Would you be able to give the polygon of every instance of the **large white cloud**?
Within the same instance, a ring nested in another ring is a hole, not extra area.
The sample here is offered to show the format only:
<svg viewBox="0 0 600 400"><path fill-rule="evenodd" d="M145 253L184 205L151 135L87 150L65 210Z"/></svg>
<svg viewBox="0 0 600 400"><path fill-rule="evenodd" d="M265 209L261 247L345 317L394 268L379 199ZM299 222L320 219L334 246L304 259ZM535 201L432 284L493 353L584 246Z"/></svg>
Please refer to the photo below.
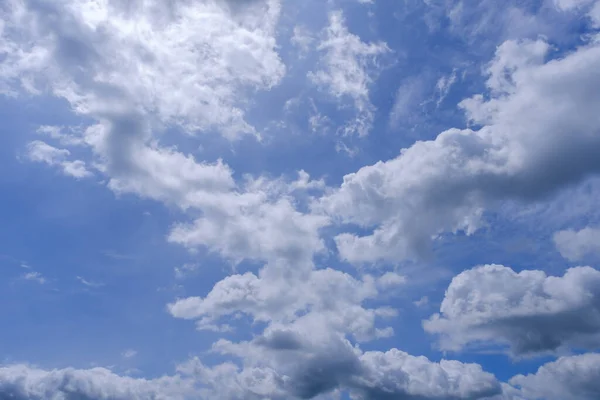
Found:
<svg viewBox="0 0 600 400"><path fill-rule="evenodd" d="M244 88L268 88L278 83L286 70L275 49L274 33L281 5L275 0L248 1L244 2L218 0L161 2L157 1L123 3L118 1L34 1L9 0L2 7L3 23L1 52L6 59L0 70L0 80L5 90L14 92L23 88L34 93L47 91L67 99L77 111L84 113L99 113L115 106L111 101L120 100L116 107L127 102L131 108L151 115L163 123L179 125L191 131L217 128L230 137L254 130L244 120L240 102L243 98Z"/></svg>
<svg viewBox="0 0 600 400"><path fill-rule="evenodd" d="M363 352L338 335L315 335L299 326L282 329L270 329L252 341L235 344L227 341L215 343L214 349L220 353L243 357L246 368L276 371L281 375L280 386L291 398L309 398L328 393L337 388L350 391L354 398L367 400L394 399L435 400L482 399L502 393L501 385L492 374L484 372L479 365L443 360L439 363L433 362L424 357L415 357L394 348L386 352L374 351Z"/></svg>
<svg viewBox="0 0 600 400"><path fill-rule="evenodd" d="M600 354L594 353L560 358L556 361L541 366L535 374L517 375L510 380L510 384L518 388L525 399L561 400L565 399L580 400L594 400L600 398Z"/></svg>
<svg viewBox="0 0 600 400"><path fill-rule="evenodd" d="M279 0L231 1L227 0L181 1L166 3L160 1L136 2L127 5L114 1L93 1L27 2L11 0L0 9L4 19L0 51L6 59L0 70L0 80L6 93L18 94L24 91L35 94L47 92L67 100L76 113L97 121L83 129L43 127L38 131L63 146L89 146L96 157L91 164L108 178L108 186L117 193L132 193L201 214L194 224L176 226L169 239L191 248L202 245L235 262L245 259L266 260L299 257L306 263L314 252L323 248L317 229L328 223L326 217L298 213L294 192L319 189L323 182L310 180L306 173L301 173L298 181L286 182L249 179L238 185L234 180L232 170L220 160L212 163L202 162L177 150L160 144L160 131L175 125L188 133L217 131L231 140L245 133L257 133L245 122L243 109L249 94L259 89L268 89L280 82L285 70L276 50L275 33L280 11ZM35 141L29 145L29 158L59 167L66 173L80 177L90 175L82 161L67 161L70 151Z"/></svg>
<svg viewBox="0 0 600 400"><path fill-rule="evenodd" d="M259 276L250 273L229 276L217 283L206 297L192 297L180 299L169 306L169 310L174 317L199 320L199 327L208 326L227 317L241 312L250 315L254 320L272 323L295 324L307 327L305 334L314 335L321 331L324 336L334 333L349 334L360 340L366 340L382 336L389 336L392 332L390 328L380 328L376 326L378 320L397 315L394 310L383 307L363 307L365 300L374 299L381 293L393 291L404 282L400 279L395 279L395 284L390 286L390 275L385 275L378 279L367 276L360 280L340 271L329 269L305 271L301 273L294 271L294 265L269 264L261 270Z"/></svg>
<svg viewBox="0 0 600 400"><path fill-rule="evenodd" d="M306 173L301 173L298 180L289 182L263 179L249 180L236 191L217 193L189 193L190 203L203 210L203 215L192 224L182 224L175 227L168 239L191 248L203 245L229 259L236 261L247 259L266 261L287 260L295 265L310 264L314 253L325 249L319 234L319 229L329 224L329 219L325 216L306 214L297 210L298 201L295 196L314 189L319 190L320 183L310 179Z"/></svg>
<svg viewBox="0 0 600 400"><path fill-rule="evenodd" d="M341 258L354 263L363 263L383 260L396 262L426 249L432 238L442 232L461 230L471 233L480 226L482 211L507 199L528 200L541 198L566 185L577 182L600 169L600 160L596 155L600 147L600 119L597 110L600 105L600 42L584 45L561 58L548 61L550 45L540 40L519 42L509 41L499 46L495 58L487 67L489 96L478 95L463 101L461 105L474 129L451 129L438 135L435 140L420 141L402 151L397 158L362 168L355 173L345 176L340 188L322 199L318 206L340 221L374 229L372 234L363 236L347 233L339 235L336 239Z"/></svg>
<svg viewBox="0 0 600 400"><path fill-rule="evenodd" d="M459 350L467 346L508 345L513 355L530 355L572 348L583 348L594 349L600 347L600 272L590 267L579 267L568 269L562 277L547 276L545 272L538 270L526 270L518 273L507 267L496 265L486 265L462 272L454 278L448 288L440 309L440 314L436 314L422 324L427 332L440 335L440 348L448 350Z"/></svg>
<svg viewBox="0 0 600 400"><path fill-rule="evenodd" d="M23 365L0 366L0 398L4 399L25 400L145 400L153 399L160 400L181 400L188 399L193 387L192 382L178 377L167 377L150 380L119 376L104 368L97 368L86 370L79 370L71 368L49 371Z"/></svg>
<svg viewBox="0 0 600 400"><path fill-rule="evenodd" d="M119 192L131 192L186 208L197 198L233 188L231 172L223 163L203 164L173 149L161 147L159 132L174 125L189 134L217 131L231 140L245 133L256 134L255 129L245 121L243 109L249 94L261 89L269 89L280 81L285 71L276 49L275 34L280 8L278 0L261 0L244 2L220 0L162 2L158 1L124 3L116 1L33 1L9 0L0 7L3 22L0 31L0 53L4 60L0 68L0 88L4 94L50 94L67 100L76 114L97 122L87 128L56 133L49 135L63 146L90 146L95 156L94 167L109 177L110 187ZM72 175L83 176L83 166L56 160L57 155L66 156L66 149L57 149L51 163ZM39 148L35 141L32 147Z"/></svg>

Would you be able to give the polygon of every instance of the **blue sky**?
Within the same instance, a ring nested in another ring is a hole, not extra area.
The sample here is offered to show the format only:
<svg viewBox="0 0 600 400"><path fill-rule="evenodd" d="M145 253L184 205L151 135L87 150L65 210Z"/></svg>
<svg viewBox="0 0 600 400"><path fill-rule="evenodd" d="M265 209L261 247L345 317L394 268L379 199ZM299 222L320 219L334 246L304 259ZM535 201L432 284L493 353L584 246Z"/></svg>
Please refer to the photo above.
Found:
<svg viewBox="0 0 600 400"><path fill-rule="evenodd" d="M0 319L0 398L65 400L84 399L466 399L513 400L596 399L600 397L600 270L599 160L600 140L600 2L596 0L475 1L465 0L271 0L83 1L9 0L0 6L0 283Z"/></svg>

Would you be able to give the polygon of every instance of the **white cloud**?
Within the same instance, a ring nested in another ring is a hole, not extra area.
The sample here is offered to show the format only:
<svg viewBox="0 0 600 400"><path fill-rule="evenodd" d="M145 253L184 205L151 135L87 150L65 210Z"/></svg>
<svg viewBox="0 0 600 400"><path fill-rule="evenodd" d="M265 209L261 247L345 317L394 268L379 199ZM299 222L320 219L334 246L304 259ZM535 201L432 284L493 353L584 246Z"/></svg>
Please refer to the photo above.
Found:
<svg viewBox="0 0 600 400"><path fill-rule="evenodd" d="M592 21L594 25L595 28L600 28L600 1L596 1L594 5L590 10L588 15Z"/></svg>
<svg viewBox="0 0 600 400"><path fill-rule="evenodd" d="M434 363L423 357L415 357L395 349L385 352L366 352L360 358L362 363L366 370L363 376L355 378L350 387L362 394L363 399L407 398L426 399L482 399L498 394L501 390L500 385L492 374L484 372L479 365L462 363L457 361L443 360L439 363Z"/></svg>
<svg viewBox="0 0 600 400"><path fill-rule="evenodd" d="M371 75L377 67L378 56L382 55L391 51L384 42L370 43L363 42L360 37L349 32L346 26L343 14L339 11L330 13L329 24L325 31L325 37L318 46L318 50L322 52L321 69L309 73L309 77L313 83L323 88L331 95L341 101L347 98L352 100L356 113L356 118L340 129L344 135L356 134L363 137L369 133L374 119L374 108L369 99L369 88L373 80Z"/></svg>
<svg viewBox="0 0 600 400"><path fill-rule="evenodd" d="M222 160L207 163L161 144L160 132L174 126L189 134L217 131L230 140L257 132L244 118L249 92L270 89L280 82L286 70L276 51L275 31L280 9L278 0L145 2L126 5L109 0L32 3L13 0L2 8L0 90L11 95L48 93L66 100L78 115L95 120L95 124L81 129L42 126L37 132L65 146L87 146L94 154L93 167L108 177L108 186L116 193L132 193L190 211L195 221L174 225L168 240L191 249L202 246L234 263L251 259L265 264L257 272L231 275L216 284L204 297L181 298L168 306L176 318L195 320L198 328L222 332L233 329L227 322L243 313L267 326L249 342L218 342L213 350L243 358L240 366L228 363L209 368L194 360L178 369L181 375L150 380L120 377L105 369L46 371L25 366L0 367L0 395L18 399L183 399L200 397L230 399L282 399L322 396L344 387L360 398L479 399L500 393L500 383L477 365L445 360L437 363L393 349L387 352L363 352L353 343L392 335L392 329L381 322L397 314L393 308L370 304L382 294L402 287L406 279L394 273L358 278L334 269L317 269L312 258L326 249L320 230L336 219L376 229L373 236L340 235L336 239L342 258L354 262L403 259L443 230L477 229L481 211L501 199L537 197L597 169L598 140L589 134L598 128L597 66L600 56L596 45L586 46L560 60L544 63L548 48L544 42L505 43L489 68L491 99L474 98L462 103L470 119L485 126L478 130L449 130L435 140L416 144L394 160L365 168L345 178L343 187L324 198L311 214L303 211L313 192L327 191L323 180L313 180L301 170L296 181L246 177L237 183L232 170ZM346 134L367 135L376 112L368 97L379 57L390 51L385 43L366 43L348 31L341 13L332 13L319 48L323 56L319 69L309 75L313 82L341 102L351 101L357 117L341 129ZM594 306L586 303L587 284L592 285L595 269L571 269L564 278L572 291L551 287L534 301L561 315L597 315ZM64 173L79 178L91 175L83 160L68 161L71 152L37 140L28 146L30 160L61 168ZM488 341L487 331L469 319L471 309L456 317L450 292L442 307L443 317L458 323L451 333L442 330L440 320L430 320L430 326L449 336L466 327ZM558 330L563 344L596 342L585 330L598 328L591 322L580 332ZM490 308L526 313L525 308L509 307L496 298L480 300ZM293 41L303 50L311 47L310 35L295 30ZM450 78L437 85L442 98L452 83ZM556 178L546 175L550 165L566 174ZM178 279L194 268L185 265L175 270ZM507 344L519 335L508 328L504 331ZM564 161L583 150L587 158ZM326 117L315 113L314 128ZM83 285L94 286L93 282L77 277ZM135 351L127 350L122 357L134 357ZM553 149L561 149L560 154L544 155ZM41 279L32 271L30 279Z"/></svg>
<svg viewBox="0 0 600 400"><path fill-rule="evenodd" d="M479 365L443 360L439 363L432 362L424 357L415 357L396 349L385 352L376 351L362 352L347 341L335 336L317 336L293 329L271 329L252 341L236 344L226 341L217 342L213 348L220 353L243 357L248 368L277 371L279 386L288 394L288 398L310 398L330 392L337 388L350 391L355 399L413 398L426 400L441 399L481 399L501 393L501 388L494 376L483 371Z"/></svg>
<svg viewBox="0 0 600 400"><path fill-rule="evenodd" d="M403 82L398 89L395 95L394 104L390 113L390 125L394 128L409 123L413 123L421 110L419 108L425 103L426 81L425 77L418 77L414 78L410 78Z"/></svg>
<svg viewBox="0 0 600 400"><path fill-rule="evenodd" d="M426 307L429 305L429 300L428 296L423 296L418 300L413 302L414 305L419 308Z"/></svg>
<svg viewBox="0 0 600 400"><path fill-rule="evenodd" d="M118 193L133 193L185 209L218 203L220 198L232 192L235 187L231 169L220 160L211 164L198 162L193 156L185 155L174 150L150 146L146 146L136 143L127 148L121 148L124 154L118 154L109 184L110 189Z"/></svg>
<svg viewBox="0 0 600 400"><path fill-rule="evenodd" d="M48 125L41 125L35 132L41 135L46 136L57 141L64 146L72 146L83 145L85 144L82 136L78 129L71 127L52 126Z"/></svg>
<svg viewBox="0 0 600 400"><path fill-rule="evenodd" d="M122 357L128 359L135 357L137 355L137 351L132 349L127 349L122 353Z"/></svg>
<svg viewBox="0 0 600 400"><path fill-rule="evenodd" d="M199 267L199 265L195 263L186 263L181 266L174 269L176 279L183 279L190 275L191 275L197 271Z"/></svg>
<svg viewBox="0 0 600 400"><path fill-rule="evenodd" d="M46 92L67 100L77 114L96 120L97 124L73 130L42 126L39 132L66 145L85 144L94 152L94 168L108 176L109 187L118 193L133 193L177 206L184 209L219 203L218 197L224 192L231 193L235 185L229 168L221 162L203 163L172 148L161 147L158 140L160 132L169 127L178 127L191 134L216 131L232 140L245 133L257 134L245 120L243 110L248 94L257 89L270 89L282 79L285 69L276 51L275 30L280 11L279 0L172 2L151 1L127 6L111 1L76 1L29 3L12 0L2 10L3 25L0 52L5 59L0 70L0 82L5 92L39 94ZM29 148L32 160L61 167L64 173L78 177L90 175L82 160L68 161L69 150L55 148L36 140Z"/></svg>
<svg viewBox="0 0 600 400"><path fill-rule="evenodd" d="M31 4L12 0L5 8L3 38L7 44L1 49L7 59L0 71L0 81L16 90L20 86L31 92L41 91L48 85L52 93L71 102L78 112L98 116L127 102L129 107L167 124L178 125L190 131L218 128L225 135L232 138L242 133L254 133L253 128L245 122L239 101L243 96L244 88L269 88L278 83L286 70L275 50L274 32L280 9L278 0L264 0L241 3L234 1L178 1L167 4L157 1L126 5L110 1L71 1Z"/></svg>
<svg viewBox="0 0 600 400"><path fill-rule="evenodd" d="M31 272L26 273L23 275L23 279L32 281L36 282L40 284L44 284L46 283L46 279L42 274L38 272L33 271Z"/></svg>
<svg viewBox="0 0 600 400"><path fill-rule="evenodd" d="M85 163L80 160L70 161L66 159L70 154L70 151L66 149L59 149L49 145L44 142L36 140L29 143L27 147L27 155L29 159L34 162L44 163L48 165L60 168L64 174L78 179L83 178L90 177L92 174L86 167Z"/></svg>
<svg viewBox="0 0 600 400"><path fill-rule="evenodd" d="M594 349L600 346L600 272L590 267L579 267L568 269L562 277L548 276L541 270L527 270L518 273L507 267L496 265L486 265L462 272L453 279L446 292L439 314L434 315L422 324L427 332L440 335L440 348L447 350L459 350L468 345L482 346L491 345L509 345L512 353L517 356L551 352L571 348L583 348Z"/></svg>
<svg viewBox="0 0 600 400"><path fill-rule="evenodd" d="M578 231L572 230L565 230L554 233L553 239L556 246L562 256L571 261L576 261L581 260L587 256L600 254L600 229L590 227L586 227Z"/></svg>
<svg viewBox="0 0 600 400"><path fill-rule="evenodd" d="M163 400L182 400L187 399L186 394L192 393L192 383L178 377L166 377L153 380L137 379L119 376L104 368L97 368L86 370L78 370L70 368L48 371L23 365L0 366L0 398L19 400L64 400L69 399L118 400L146 400L150 399Z"/></svg>
<svg viewBox="0 0 600 400"><path fill-rule="evenodd" d="M548 195L557 189L576 182L600 170L600 163L596 154L600 147L600 139L595 133L600 127L597 110L600 105L600 70L596 67L600 62L600 43L587 44L560 59L544 62L550 46L543 42L509 42L501 45L488 68L488 85L491 97L476 96L461 102L469 120L479 129L451 129L439 134L435 140L421 141L402 151L397 158L362 168L356 173L346 175L340 188L322 199L317 207L324 210L339 221L374 229L371 235L361 236L345 232L335 238L341 258L353 263L366 263L381 260L396 262L424 251L439 233L461 230L472 234L481 225L481 212L506 200L535 200Z"/></svg>
<svg viewBox="0 0 600 400"><path fill-rule="evenodd" d="M512 378L509 383L519 388L524 397L530 399L561 400L565 399L576 400L594 400L600 398L600 354L590 353L588 354L560 358L556 361L541 366L535 374L519 375Z"/></svg>
<svg viewBox="0 0 600 400"><path fill-rule="evenodd" d="M377 279L377 283L379 287L384 288L393 288L404 285L406 282L406 278L403 276L393 272L387 272Z"/></svg>
<svg viewBox="0 0 600 400"><path fill-rule="evenodd" d="M71 368L48 371L25 365L0 366L0 396L16 400L63 400L79 398L98 400L184 400L200 398L216 398L227 400L299 399L332 400L340 397L332 395L341 388L350 390L357 399L402 398L470 400L483 399L500 392L500 385L492 375L483 371L478 365L443 360L439 363L432 362L423 357L414 357L397 350L363 353L353 348L345 341L335 340L320 344L298 343L302 348L285 350L285 336L272 336L237 345L222 340L214 348L216 352L247 356L243 367L228 363L208 367L195 357L177 367L177 374L153 379L141 379L117 375L105 368L81 370ZM294 340L292 332L288 339Z"/></svg>
<svg viewBox="0 0 600 400"><path fill-rule="evenodd" d="M554 0L555 3L558 8L562 10L572 10L578 8L586 7L596 2L596 0Z"/></svg>
<svg viewBox="0 0 600 400"><path fill-rule="evenodd" d="M244 259L286 265L300 275L312 268L312 258L315 253L323 251L325 247L319 233L320 229L329 224L329 219L324 216L303 213L296 208L310 198L310 191L320 192L324 187L323 180L312 180L306 172L300 171L296 180L290 182L283 179L270 180L265 178L256 179L247 177L243 185L220 192L214 190L197 193L186 191L189 204L202 210L202 216L191 223L178 224L174 226L169 236L169 241L181 244L191 249L202 246L237 264Z"/></svg>
<svg viewBox="0 0 600 400"><path fill-rule="evenodd" d="M457 78L457 72L455 68L450 75L441 77L436 84L436 88L438 92L438 99L436 103L438 108L447 96L450 90L455 83Z"/></svg>
<svg viewBox="0 0 600 400"><path fill-rule="evenodd" d="M97 288L104 286L104 284L88 280L82 277L78 276L76 278L79 282L88 287Z"/></svg>
<svg viewBox="0 0 600 400"><path fill-rule="evenodd" d="M366 299L374 299L379 293L396 286L390 284L391 277L384 275L383 279L374 279L368 276L360 280L342 272L330 269L306 271L295 271L293 265L271 264L265 267L258 276L251 273L229 276L217 283L206 297L191 297L179 300L169 306L169 310L173 316L186 319L199 319L203 325L215 322L219 324L223 318L239 313L249 314L255 321L262 321L270 323L293 324L310 327L312 336L318 334L328 335L334 332L348 333L359 340L368 340L376 337L387 336L392 332L389 328L376 328L376 321L396 314L386 309L366 308L361 305Z"/></svg>
<svg viewBox="0 0 600 400"><path fill-rule="evenodd" d="M310 50L315 39L312 35L311 31L305 27L301 25L296 25L293 30L293 35L291 39L291 43L299 49L300 55L302 57L306 55Z"/></svg>

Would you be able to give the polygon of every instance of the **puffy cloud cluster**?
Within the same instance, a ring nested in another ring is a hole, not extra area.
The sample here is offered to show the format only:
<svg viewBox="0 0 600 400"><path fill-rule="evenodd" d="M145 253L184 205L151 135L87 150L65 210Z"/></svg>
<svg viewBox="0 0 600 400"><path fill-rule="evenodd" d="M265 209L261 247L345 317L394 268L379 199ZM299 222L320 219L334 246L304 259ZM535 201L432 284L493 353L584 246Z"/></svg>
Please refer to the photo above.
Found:
<svg viewBox="0 0 600 400"><path fill-rule="evenodd" d="M462 272L451 281L441 306L440 313L423 322L424 329L428 332L440 335L440 345L442 349L459 350L468 345L488 345L492 344L509 345L512 353L518 356L557 351L566 348L581 348L594 349L600 347L600 272L590 267L579 267L568 269L562 277L547 276L545 272L538 270L516 272L507 267L496 265L486 265Z"/></svg>
<svg viewBox="0 0 600 400"><path fill-rule="evenodd" d="M245 88L268 88L278 83L286 70L276 51L274 33L280 9L278 0L265 0L244 2L219 0L161 2L157 1L124 3L110 0L94 1L34 1L9 0L1 9L3 22L1 54L6 58L0 70L0 81L5 92L15 93L22 88L34 94L48 90L55 95L67 99L78 112L105 117L124 108L153 116L163 123L180 125L190 131L217 128L230 138L242 133L252 133L254 129L245 122L239 103Z"/></svg>
<svg viewBox="0 0 600 400"><path fill-rule="evenodd" d="M23 365L13 365L5 367L0 367L0 398L18 400L73 400L77 399L94 400L146 400L150 399L163 400L171 399L176 400L182 400L187 399L193 388L192 382L176 377L166 377L153 380L138 379L127 377L119 376L104 368L96 368L87 370L67 369L48 371Z"/></svg>
<svg viewBox="0 0 600 400"><path fill-rule="evenodd" d="M362 168L356 172L345 176L340 188L320 200L319 207L341 222L355 224L374 231L362 237L349 232L337 236L336 241L340 255L344 260L359 264L381 260L396 262L426 250L432 238L443 232L464 231L471 234L480 226L482 212L504 200L528 200L541 198L568 184L577 182L600 169L600 160L596 155L600 147L600 120L597 110L600 105L600 44L596 42L586 44L561 58L548 61L550 47L545 41L508 41L499 46L494 59L487 67L489 97L478 95L463 101L461 105L474 129L451 129L440 134L434 140L420 141L402 151L397 158Z"/></svg>
<svg viewBox="0 0 600 400"><path fill-rule="evenodd" d="M222 341L215 344L215 350L225 354L243 357L248 367L276 371L281 374L280 387L292 398L308 399L323 395L337 388L347 390L357 399L393 399L398 398L430 400L439 399L483 399L502 393L501 385L492 374L484 372L479 365L443 360L439 363L433 362L424 357L415 357L396 349L385 352L376 351L362 352L344 339L337 336L328 336L312 335L305 331L290 329L269 329L261 336L252 341L235 344L227 341Z"/></svg>
<svg viewBox="0 0 600 400"><path fill-rule="evenodd" d="M387 352L362 352L344 340L333 337L321 342L298 332L272 330L250 342L235 344L224 341L216 342L214 351L245 357L243 369L231 362L208 367L195 357L178 366L176 375L152 379L144 379L120 376L104 368L45 370L24 365L0 366L0 398L19 400L73 400L77 399L102 400L160 400L165 399L184 400L200 398L218 398L226 400L276 399L331 399L335 391L341 389L350 390L356 399L377 399L400 398L426 400L459 399L482 399L501 393L501 386L492 375L483 371L480 366L452 361L432 362L423 357L414 357L395 349Z"/></svg>
<svg viewBox="0 0 600 400"><path fill-rule="evenodd" d="M377 319L396 316L395 310L387 308L366 308L361 304L368 299L375 299L379 294L394 290L405 281L395 274L393 282L390 275L385 275L378 279L367 276L360 280L340 271L331 269L311 270L300 273L294 270L288 265L270 264L261 270L259 276L250 273L229 276L217 283L206 297L191 297L179 300L169 305L169 310L175 317L189 319L198 319L200 328L207 324L217 322L223 318L240 312L250 315L255 321L301 325L306 327L305 333L314 335L319 332L326 336L334 332L351 334L359 340L368 340L375 337L388 336L393 332L390 328L380 329L376 327Z"/></svg>
<svg viewBox="0 0 600 400"><path fill-rule="evenodd" d="M556 361L548 363L539 368L536 374L522 375L517 375L510 380L510 384L520 389L520 394L527 399L560 400L564 399L581 400L593 400L600 397L600 354L594 353L560 358Z"/></svg>
<svg viewBox="0 0 600 400"><path fill-rule="evenodd" d="M187 208L197 199L213 196L234 186L229 168L221 162L209 164L197 162L194 158L158 144L159 132L174 125L191 134L216 131L232 140L244 133L257 134L245 120L242 109L247 94L258 89L269 89L280 81L286 70L278 55L274 36L280 10L278 0L264 0L245 2L219 0L162 2L156 1L125 3L114 1L34 1L9 0L0 7L2 23L0 31L0 91L10 95L48 93L68 101L75 113L96 122L84 129L67 131L45 126L41 131L63 146L88 146L96 157L91 165L109 177L110 187L119 192L131 192ZM66 173L80 178L91 173L82 161L68 161L69 151L36 141L30 144L29 155L31 159L61 168Z"/></svg>

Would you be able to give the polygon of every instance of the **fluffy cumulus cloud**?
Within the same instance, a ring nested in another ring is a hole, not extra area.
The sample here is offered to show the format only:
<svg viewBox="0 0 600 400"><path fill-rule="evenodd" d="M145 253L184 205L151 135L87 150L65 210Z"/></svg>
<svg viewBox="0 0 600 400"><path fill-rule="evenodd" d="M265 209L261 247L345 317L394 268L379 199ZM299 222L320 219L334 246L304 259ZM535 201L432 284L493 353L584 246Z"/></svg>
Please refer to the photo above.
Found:
<svg viewBox="0 0 600 400"><path fill-rule="evenodd" d="M578 231L572 230L565 230L554 233L553 239L556 246L562 256L571 261L577 261L582 259L587 256L600 254L600 229L590 227L586 227Z"/></svg>
<svg viewBox="0 0 600 400"><path fill-rule="evenodd" d="M529 399L560 400L564 399L583 400L592 400L600 397L600 354L593 353L583 355L562 357L556 361L548 363L539 368L537 372L533 374L515 376L509 382L519 389L524 398Z"/></svg>
<svg viewBox="0 0 600 400"><path fill-rule="evenodd" d="M235 190L225 187L225 191L207 190L195 193L187 191L190 206L201 208L204 215L191 224L182 224L175 227L168 240L182 244L189 248L205 246L227 258L236 261L247 259L264 261L291 260L297 265L309 263L314 253L323 250L324 246L319 235L319 229L329 224L327 216L306 214L297 210L295 194L320 187L316 181L310 181L308 175L301 175L299 179L291 182L262 180L253 180Z"/></svg>
<svg viewBox="0 0 600 400"><path fill-rule="evenodd" d="M579 267L568 269L562 277L547 276L542 270L526 270L518 273L507 267L496 265L486 265L463 272L455 277L450 284L440 308L440 314L435 314L423 324L426 331L440 336L441 349L458 350L468 345L480 346L499 345L509 345L512 353L517 356L552 352L562 349L594 349L600 347L600 272L590 267Z"/></svg>
<svg viewBox="0 0 600 400"><path fill-rule="evenodd" d="M24 365L0 366L0 398L19 400L70 400L78 399L101 400L143 400L217 398L234 400L263 399L331 399L339 388L349 389L356 399L377 399L400 398L426 400L457 399L484 399L501 392L501 386L492 375L483 371L480 366L452 361L432 362L423 357L415 357L397 350L385 352L361 352L346 341L333 338L323 342L289 331L271 331L249 343L234 344L226 341L216 342L213 351L245 357L245 366L241 368L233 363L225 363L208 368L197 357L177 366L176 375L145 379L118 375L105 368L44 370Z"/></svg>
<svg viewBox="0 0 600 400"><path fill-rule="evenodd" d="M25 400L73 400L77 399L94 400L119 400L176 399L181 400L188 399L192 388L189 382L177 377L167 377L154 380L137 379L128 377L119 376L104 368L96 368L87 370L65 369L48 371L24 365L13 365L0 368L0 398L4 399Z"/></svg>
<svg viewBox="0 0 600 400"><path fill-rule="evenodd" d="M484 399L498 394L502 391L501 386L491 374L484 372L479 365L443 360L439 363L433 363L423 357L415 357L398 350L394 349L387 352L367 352L360 357L366 371L363 376L355 378L351 385L360 394L358 398L371 399L387 399L396 398L419 399Z"/></svg>
<svg viewBox="0 0 600 400"><path fill-rule="evenodd" d="M334 332L351 334L359 340L368 340L376 337L389 336L393 331L389 328L376 328L377 319L396 316L394 309L363 307L363 301L376 298L378 294L396 290L396 284L390 288L389 277L377 279L367 276L360 281L348 274L333 269L313 270L300 274L285 270L286 266L276 265L269 265L260 271L259 277L249 272L243 275L232 275L217 283L205 298L191 297L179 300L169 305L169 311L176 317L188 319L199 319L199 328L209 322L219 321L226 317L240 312L250 315L254 320L275 323L293 324L306 326L306 333L322 331L324 335Z"/></svg>
<svg viewBox="0 0 600 400"><path fill-rule="evenodd" d="M479 365L443 360L439 363L433 362L424 357L415 357L396 349L385 352L375 351L363 352L338 336L309 335L306 331L290 329L269 329L263 335L249 342L235 344L227 341L222 341L215 344L214 349L220 353L243 357L248 368L276 371L283 375L278 379L281 390L290 398L306 399L321 396L338 388L348 390L355 399L393 399L398 398L431 400L436 399L482 399L501 394L503 388L493 375L483 371Z"/></svg>
<svg viewBox="0 0 600 400"><path fill-rule="evenodd" d="M441 133L434 140L417 142L394 159L362 168L356 172L345 176L341 187L321 200L319 206L337 220L374 230L363 237L352 233L339 234L336 241L341 257L351 263L365 263L380 260L396 262L426 250L432 238L443 232L465 231L470 234L479 228L483 211L503 200L531 200L546 196L564 185L580 181L600 168L596 154L600 146L600 120L596 111L600 105L600 70L596 67L600 61L600 44L596 42L583 45L560 59L551 59L549 43L539 41L508 41L499 46L494 58L487 67L489 96L478 95L463 101L461 105L474 129L451 129Z"/></svg>
<svg viewBox="0 0 600 400"><path fill-rule="evenodd" d="M221 163L210 164L198 163L191 157L158 145L159 133L169 127L176 126L190 134L216 132L230 139L257 132L245 121L242 109L246 93L275 86L286 71L276 51L274 33L280 10L278 0L242 2L220 1L135 2L127 5L113 1L92 1L28 2L12 0L4 3L0 9L2 13L0 87L3 93L13 95L48 93L68 101L76 113L96 121L96 125L57 136L56 130L49 135L62 143L89 147L95 155L94 167L110 177L110 186L117 191L126 191L187 207L189 198L200 191L216 192L233 186L229 169ZM65 173L79 177L89 175L82 161L67 161L68 151L33 141L29 151L31 159L60 167Z"/></svg>
<svg viewBox="0 0 600 400"><path fill-rule="evenodd" d="M23 89L33 93L48 90L55 95L67 99L78 112L108 118L119 112L149 113L163 123L180 125L189 131L219 129L229 137L254 131L245 121L239 102L245 88L270 88L280 80L286 70L275 50L274 29L278 19L280 6L277 0L251 1L179 1L168 3L155 1L126 4L111 0L93 1L28 2L12 0L3 5L3 45L0 50L6 59L0 72L4 92L16 92Z"/></svg>

